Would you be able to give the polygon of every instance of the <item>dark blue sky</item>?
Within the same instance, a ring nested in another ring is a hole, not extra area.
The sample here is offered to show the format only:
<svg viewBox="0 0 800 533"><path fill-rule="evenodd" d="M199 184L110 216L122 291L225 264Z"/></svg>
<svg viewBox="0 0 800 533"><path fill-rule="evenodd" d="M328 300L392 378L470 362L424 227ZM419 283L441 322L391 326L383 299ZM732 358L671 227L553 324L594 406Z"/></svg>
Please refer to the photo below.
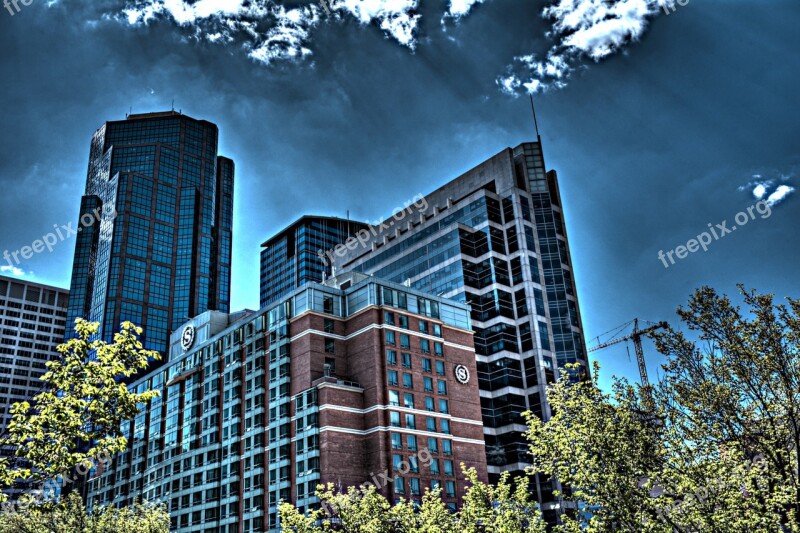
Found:
<svg viewBox="0 0 800 533"><path fill-rule="evenodd" d="M236 161L233 308L258 306L258 244L304 212L376 220L419 193L429 192L504 148L534 138L527 96L503 93L495 80L511 71L524 82L525 66L513 57L534 53L563 59L571 73L563 85L535 95L547 165L558 170L587 337L591 338L635 317L673 320L675 308L703 283L732 294L738 282L776 295L797 297L799 200L789 191L800 185L800 107L797 96L800 67L800 4L795 0L693 0L670 15L631 15L635 22L646 23L635 43L622 38L604 53L593 39L602 25L567 29L540 17L545 2L486 0L457 22L440 23L446 3L425 3L410 12L392 13L332 5L336 18L326 17L316 5L306 4L303 11L285 12L269 3L268 15L238 14L206 17L164 11L144 24L131 13L132 25L121 16L125 1L74 2L36 0L13 16L0 9L0 250L17 250L76 217L85 180L90 135L105 121L124 118L125 113L175 108L220 125L222 153ZM752 191L764 182L764 197L785 191L768 218L759 218L666 269L656 255L685 243L716 223L729 221L756 201ZM69 240L20 264L17 276L67 287L75 241ZM623 346L597 353L609 373L637 377ZM621 6L653 5L659 0L617 0ZM242 3L204 0L204 8ZM127 4L144 14L151 1ZM659 359L649 350L651 375ZM390 5L416 5L412 0L397 0ZM556 25L553 43L544 36ZM605 55L598 64L585 56ZM355 15L373 23L358 24Z"/></svg>

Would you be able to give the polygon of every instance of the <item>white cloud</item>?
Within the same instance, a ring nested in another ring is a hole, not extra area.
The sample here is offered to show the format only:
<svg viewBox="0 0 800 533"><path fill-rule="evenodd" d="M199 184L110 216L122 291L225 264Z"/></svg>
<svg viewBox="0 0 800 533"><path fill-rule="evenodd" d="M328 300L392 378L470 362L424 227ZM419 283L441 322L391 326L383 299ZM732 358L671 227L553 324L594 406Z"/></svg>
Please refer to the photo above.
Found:
<svg viewBox="0 0 800 533"><path fill-rule="evenodd" d="M448 18L457 20L466 16L476 4L482 3L485 0L450 0L449 8L442 19L442 23L445 23Z"/></svg>
<svg viewBox="0 0 800 533"><path fill-rule="evenodd" d="M740 191L749 191L756 200L762 200L766 201L768 205L773 206L785 200L797 190L792 185L781 184L775 187L776 179L766 179L762 174L755 174L749 182L737 188ZM787 175L782 174L779 179L784 182L791 178L791 174Z"/></svg>
<svg viewBox="0 0 800 533"><path fill-rule="evenodd" d="M132 26L151 24L166 18L181 27L193 27L195 37L222 44L241 42L251 59L268 65L278 61L292 61L306 58L312 54L311 44L312 32L326 15L337 21L344 16L351 16L362 24L376 24L388 37L413 50L416 45L416 33L419 17L415 12L418 6L418 0L325 0L325 3L311 4L290 8L274 0L199 0L193 3L182 0L131 0L117 17Z"/></svg>
<svg viewBox="0 0 800 533"><path fill-rule="evenodd" d="M11 274L13 276L19 277L23 277L32 273L27 272L21 268L10 265L2 265L0 268L1 273Z"/></svg>
<svg viewBox="0 0 800 533"><path fill-rule="evenodd" d="M784 185L779 185L767 198L767 203L772 206L784 200L791 194L795 192L795 188L790 186Z"/></svg>
<svg viewBox="0 0 800 533"><path fill-rule="evenodd" d="M646 30L649 20L657 15L668 0L553 0L543 9L542 16L552 22L552 31L547 35L555 41L543 58L532 55L514 57L515 63L507 68L507 73L497 79L497 83L504 92L515 95L524 88L528 92L544 91L565 86L565 81L583 60L590 59L597 62L621 50L630 43L639 40Z"/></svg>

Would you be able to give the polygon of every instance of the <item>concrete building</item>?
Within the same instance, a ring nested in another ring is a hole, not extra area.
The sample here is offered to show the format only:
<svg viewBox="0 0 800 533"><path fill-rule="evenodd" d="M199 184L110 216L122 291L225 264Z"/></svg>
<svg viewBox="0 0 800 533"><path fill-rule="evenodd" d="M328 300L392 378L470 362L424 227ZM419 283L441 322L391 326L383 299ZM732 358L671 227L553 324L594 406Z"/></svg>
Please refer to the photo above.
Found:
<svg viewBox="0 0 800 533"><path fill-rule="evenodd" d="M454 508L467 487L458 463L477 468L480 478L487 478L476 364L468 306L365 275L351 274L330 279L324 284L309 282L266 308L232 315L210 311L191 320L172 334L169 362L131 384L135 390L156 389L162 392L127 428L131 450L117 457L111 467L94 471L87 487L89 504L127 505L138 498L169 503L173 531L240 532L278 531L277 503L284 499L305 510L319 503L313 492L318 484L330 482L347 486L373 482L390 501L401 497L419 501L427 488L441 486L444 500Z"/></svg>
<svg viewBox="0 0 800 533"><path fill-rule="evenodd" d="M110 341L122 321L130 321L144 328L143 342L146 348L166 353L170 334L178 324L207 310L229 311L234 171L234 162L217 154L219 130L213 123L170 112L129 115L125 120L106 122L92 137L85 193L82 198L70 292L68 323L79 317L100 323L102 339Z"/></svg>
<svg viewBox="0 0 800 533"><path fill-rule="evenodd" d="M338 272L354 271L369 274L452 300L470 305L490 480L496 480L502 472L520 472L530 464L522 414L527 409L546 419L550 413L544 388L567 363L579 363L583 368L572 376L578 380L588 369L580 314L556 171L546 171L540 140L506 149L424 197L427 208L416 214L413 220L386 220L384 226L393 230L371 238L365 245L349 251L336 264ZM552 484L540 478L533 487L549 522L555 522L560 503L554 500Z"/></svg>
<svg viewBox="0 0 800 533"><path fill-rule="evenodd" d="M0 319L2 330L0 337L0 435L4 432L11 419L10 408L14 403L30 399L43 389L39 378L47 371L44 363L58 356L56 348L64 340L68 298L68 291L60 288L4 276L0 276ZM12 500L19 491L12 489L8 493Z"/></svg>

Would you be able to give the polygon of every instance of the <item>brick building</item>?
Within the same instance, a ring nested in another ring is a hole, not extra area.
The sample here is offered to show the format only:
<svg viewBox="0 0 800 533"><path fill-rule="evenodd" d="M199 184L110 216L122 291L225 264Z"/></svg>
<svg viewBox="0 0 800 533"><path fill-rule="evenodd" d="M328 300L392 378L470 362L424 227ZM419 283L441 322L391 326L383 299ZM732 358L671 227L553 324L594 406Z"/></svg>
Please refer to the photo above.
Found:
<svg viewBox="0 0 800 533"><path fill-rule="evenodd" d="M232 315L208 310L171 335L169 362L131 384L131 388L160 390L162 394L129 424L130 451L116 457L110 468L95 470L87 486L89 503L125 505L140 497L169 504L173 531L242 532L278 531L277 503L285 499L305 510L319 503L313 494L317 484L331 482L343 487L373 482L390 501L401 498L420 500L427 487L442 486L444 500L454 507L466 488L458 463L477 468L481 479L487 478L479 392L469 309L466 305L436 297L405 286L354 273L299 288L280 301L257 312L246 311Z"/></svg>

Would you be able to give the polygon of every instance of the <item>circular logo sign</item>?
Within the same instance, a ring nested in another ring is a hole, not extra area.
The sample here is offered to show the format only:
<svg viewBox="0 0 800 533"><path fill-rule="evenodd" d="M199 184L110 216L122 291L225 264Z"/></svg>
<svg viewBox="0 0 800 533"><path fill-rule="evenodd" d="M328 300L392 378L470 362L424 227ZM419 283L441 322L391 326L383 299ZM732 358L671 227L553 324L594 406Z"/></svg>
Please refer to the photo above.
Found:
<svg viewBox="0 0 800 533"><path fill-rule="evenodd" d="M195 338L195 330L194 326L190 324L186 326L183 330L181 337L181 345L184 351L189 350L193 345Z"/></svg>
<svg viewBox="0 0 800 533"><path fill-rule="evenodd" d="M454 370L455 377L459 383L463 384L467 384L470 379L470 373L468 369L463 365L457 365Z"/></svg>

